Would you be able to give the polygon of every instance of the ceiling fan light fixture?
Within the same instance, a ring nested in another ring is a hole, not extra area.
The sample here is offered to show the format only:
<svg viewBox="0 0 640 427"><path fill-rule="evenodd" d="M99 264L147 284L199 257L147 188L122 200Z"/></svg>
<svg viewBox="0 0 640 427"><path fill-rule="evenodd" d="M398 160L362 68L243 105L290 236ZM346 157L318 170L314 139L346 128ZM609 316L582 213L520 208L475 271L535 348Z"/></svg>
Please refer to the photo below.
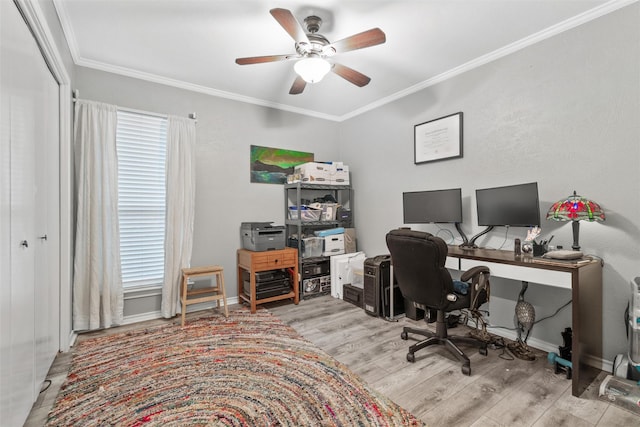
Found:
<svg viewBox="0 0 640 427"><path fill-rule="evenodd" d="M307 83L319 83L329 71L359 87L365 86L370 82L371 78L353 69L326 59L337 53L342 53L378 45L386 42L386 34L378 28L372 28L331 43L328 39L318 32L323 20L315 14L308 16L304 19L306 30L290 10L281 8L270 9L270 13L287 33L295 42L296 55L273 55L236 58L235 62L239 65L257 64L278 61L295 60L294 69L297 75L290 89L289 94L296 95L303 92ZM331 17L331 13L326 13Z"/></svg>
<svg viewBox="0 0 640 427"><path fill-rule="evenodd" d="M302 59L295 63L294 68L295 72L308 83L316 83L322 80L326 74L330 71L331 67L329 62L319 57L308 57Z"/></svg>

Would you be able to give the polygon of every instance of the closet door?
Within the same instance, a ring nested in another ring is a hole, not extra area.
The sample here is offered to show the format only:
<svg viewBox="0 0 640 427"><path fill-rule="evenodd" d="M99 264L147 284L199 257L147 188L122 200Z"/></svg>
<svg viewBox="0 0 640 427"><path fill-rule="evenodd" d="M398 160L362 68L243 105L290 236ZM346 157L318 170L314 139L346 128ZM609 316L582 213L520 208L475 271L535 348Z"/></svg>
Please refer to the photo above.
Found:
<svg viewBox="0 0 640 427"><path fill-rule="evenodd" d="M59 280L60 252L59 226L60 222L59 145L59 87L46 65L44 60L41 56L33 61L39 60L40 64L36 72L34 83L38 85L37 96L39 100L34 106L33 115L35 119L35 192L34 231L33 244L35 261L34 298L35 367L36 393L37 394L60 347L59 342L60 292Z"/></svg>
<svg viewBox="0 0 640 427"><path fill-rule="evenodd" d="M3 246L7 244L8 265L4 265L0 286L3 301L2 314L2 391L2 420L8 420L8 425L18 425L23 414L28 412L33 402L35 378L34 365L34 271L35 267L34 246L34 222L35 152L31 110L33 103L28 80L32 73L31 59L33 54L31 49L24 50L25 24L12 2L0 2L2 56L0 73L2 101L3 151L8 152L8 173L3 175L3 228L9 232L3 235ZM8 228L4 225L8 220Z"/></svg>
<svg viewBox="0 0 640 427"><path fill-rule="evenodd" d="M0 126L0 387L0 424L8 426L21 426L26 419L59 346L59 186L59 135L58 88L28 27L14 3L0 0Z"/></svg>

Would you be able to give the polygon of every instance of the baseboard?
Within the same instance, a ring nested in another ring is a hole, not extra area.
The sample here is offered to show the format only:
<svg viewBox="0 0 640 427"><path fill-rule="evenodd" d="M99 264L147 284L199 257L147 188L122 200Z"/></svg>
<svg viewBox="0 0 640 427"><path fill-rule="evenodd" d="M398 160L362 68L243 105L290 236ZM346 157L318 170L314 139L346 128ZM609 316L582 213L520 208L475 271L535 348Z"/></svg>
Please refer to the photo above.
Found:
<svg viewBox="0 0 640 427"><path fill-rule="evenodd" d="M149 312L133 315L128 316L124 316L123 319L122 325L128 325L145 321L154 320L162 318L161 311L155 311L153 312Z"/></svg>
<svg viewBox="0 0 640 427"><path fill-rule="evenodd" d="M586 354L585 362L587 365L595 367L599 369L608 373L613 373L613 361L606 360L601 358L597 358Z"/></svg>
<svg viewBox="0 0 640 427"><path fill-rule="evenodd" d="M608 360L589 355L585 355L583 360L585 364L596 368L606 372L612 372L613 368L613 362ZM548 353L553 352L558 353L558 346L554 344L538 339L531 337L529 337L526 344L536 349L544 351ZM515 341L517 338L517 332L488 326L487 329L490 333ZM469 326L474 327L476 326L469 322Z"/></svg>
<svg viewBox="0 0 640 427"><path fill-rule="evenodd" d="M146 321L159 319L163 317L160 311L155 311L153 312L149 312L126 316L123 319L123 325L127 325L141 322ZM194 304L187 306L187 313L197 312L198 311L216 308L217 304L216 302L205 302L207 303ZM227 300L227 305L237 304L239 301L238 297L228 297Z"/></svg>
<svg viewBox="0 0 640 427"><path fill-rule="evenodd" d="M558 348L557 344L553 344L533 337L529 337L526 344L532 347L546 352L557 352ZM509 330L487 326L487 330L491 333L508 339L513 341L517 340L517 332ZM470 324L469 326L475 326Z"/></svg>
<svg viewBox="0 0 640 427"><path fill-rule="evenodd" d="M69 345L66 350L63 350L63 352L65 352L69 350L70 348L74 346L77 339L78 335L75 331L71 331L71 332L69 335L68 341Z"/></svg>

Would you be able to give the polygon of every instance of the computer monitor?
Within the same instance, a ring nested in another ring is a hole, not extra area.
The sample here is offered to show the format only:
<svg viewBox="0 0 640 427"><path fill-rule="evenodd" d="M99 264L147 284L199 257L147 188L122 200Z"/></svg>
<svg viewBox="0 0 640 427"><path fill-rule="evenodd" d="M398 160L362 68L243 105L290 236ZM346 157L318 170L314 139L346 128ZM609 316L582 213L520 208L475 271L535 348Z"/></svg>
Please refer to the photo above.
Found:
<svg viewBox="0 0 640 427"><path fill-rule="evenodd" d="M476 190L477 213L478 223L479 226L506 226L523 227L536 226L540 225L540 214L537 182L523 184L481 189Z"/></svg>
<svg viewBox="0 0 640 427"><path fill-rule="evenodd" d="M454 189L409 192L403 192L403 216L405 224L442 223L462 223L462 205L461 188Z"/></svg>

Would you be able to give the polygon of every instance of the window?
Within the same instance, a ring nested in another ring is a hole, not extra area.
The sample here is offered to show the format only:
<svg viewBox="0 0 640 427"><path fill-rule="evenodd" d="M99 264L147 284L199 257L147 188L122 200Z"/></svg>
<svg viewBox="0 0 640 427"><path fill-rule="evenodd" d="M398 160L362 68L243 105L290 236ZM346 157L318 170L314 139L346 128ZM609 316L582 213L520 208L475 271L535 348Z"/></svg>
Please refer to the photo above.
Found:
<svg viewBox="0 0 640 427"><path fill-rule="evenodd" d="M166 156L167 122L165 118L118 110L117 116L117 127L116 140L118 160L118 204L122 277L125 290L137 287L162 286L164 274L164 253L166 194Z"/></svg>

